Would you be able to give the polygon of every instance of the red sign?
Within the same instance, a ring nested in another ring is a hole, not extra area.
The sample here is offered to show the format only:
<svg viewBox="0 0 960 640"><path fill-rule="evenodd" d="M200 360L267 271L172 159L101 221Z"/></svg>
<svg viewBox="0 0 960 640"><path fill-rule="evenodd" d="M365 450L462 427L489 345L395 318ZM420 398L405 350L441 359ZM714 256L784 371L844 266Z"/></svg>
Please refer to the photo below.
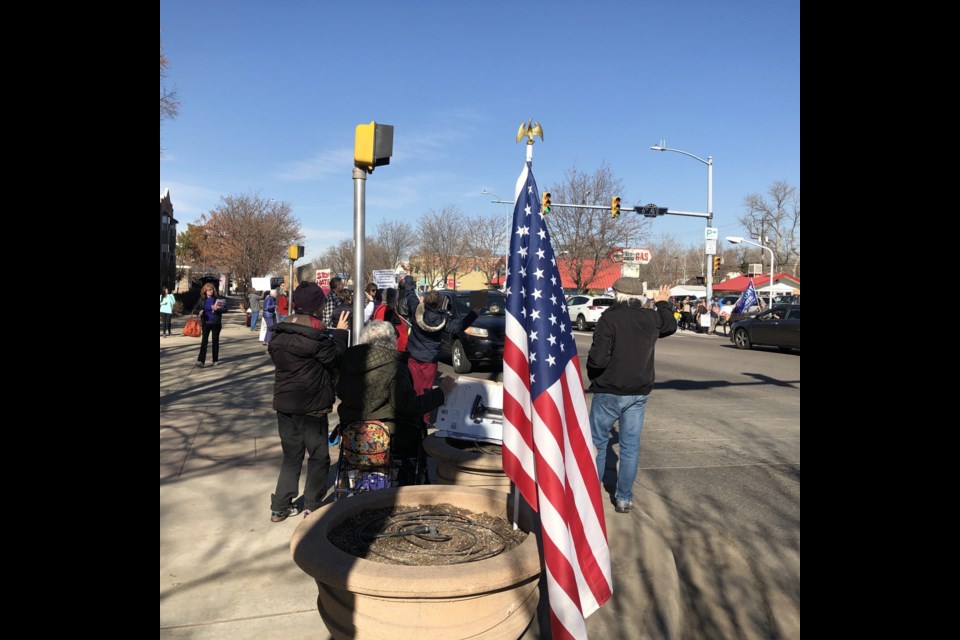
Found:
<svg viewBox="0 0 960 640"><path fill-rule="evenodd" d="M329 287L330 280L331 276L331 270L316 270L316 284L322 287Z"/></svg>

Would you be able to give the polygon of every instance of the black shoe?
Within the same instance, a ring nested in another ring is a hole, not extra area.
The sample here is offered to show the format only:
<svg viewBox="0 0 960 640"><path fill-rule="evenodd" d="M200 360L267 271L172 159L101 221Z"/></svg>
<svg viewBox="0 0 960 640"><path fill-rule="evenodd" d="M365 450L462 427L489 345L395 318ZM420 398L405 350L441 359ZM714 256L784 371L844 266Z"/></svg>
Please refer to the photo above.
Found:
<svg viewBox="0 0 960 640"><path fill-rule="evenodd" d="M286 509L282 511L271 511L271 522L278 523L284 521L289 517L299 514L299 509L294 505L292 505Z"/></svg>

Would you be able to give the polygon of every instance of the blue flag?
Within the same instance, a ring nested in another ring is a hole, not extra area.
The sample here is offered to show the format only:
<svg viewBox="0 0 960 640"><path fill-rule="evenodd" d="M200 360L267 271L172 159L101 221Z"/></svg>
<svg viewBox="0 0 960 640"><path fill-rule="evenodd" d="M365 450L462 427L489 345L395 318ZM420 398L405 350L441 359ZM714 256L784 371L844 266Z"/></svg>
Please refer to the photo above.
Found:
<svg viewBox="0 0 960 640"><path fill-rule="evenodd" d="M758 300L755 288L752 279L750 279L747 287L737 302L732 312L738 314L754 306L758 306Z"/></svg>

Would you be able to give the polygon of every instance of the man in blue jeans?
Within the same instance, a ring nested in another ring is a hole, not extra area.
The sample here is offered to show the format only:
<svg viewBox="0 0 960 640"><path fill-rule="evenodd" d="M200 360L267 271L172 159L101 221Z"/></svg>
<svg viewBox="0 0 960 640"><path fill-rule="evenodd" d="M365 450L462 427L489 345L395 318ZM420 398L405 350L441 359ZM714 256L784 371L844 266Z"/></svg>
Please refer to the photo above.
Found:
<svg viewBox="0 0 960 640"><path fill-rule="evenodd" d="M587 361L587 371L593 395L590 411L590 422L593 442L597 449L596 463L599 477L603 485L610 431L615 421L619 421L620 462L614 495L615 510L621 514L632 510L632 491L638 468L640 438L647 401L655 380L654 355L656 340L676 333L677 325L669 303L670 285L661 286L653 299L655 308L643 308L646 299L642 281L638 278L621 277L613 285L617 301L603 312L596 326Z"/></svg>

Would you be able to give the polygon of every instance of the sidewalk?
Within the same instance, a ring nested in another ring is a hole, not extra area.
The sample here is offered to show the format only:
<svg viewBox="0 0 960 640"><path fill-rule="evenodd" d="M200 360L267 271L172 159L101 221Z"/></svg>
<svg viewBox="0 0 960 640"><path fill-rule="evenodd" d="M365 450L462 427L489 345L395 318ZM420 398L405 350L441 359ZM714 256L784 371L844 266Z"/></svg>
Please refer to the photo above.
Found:
<svg viewBox="0 0 960 640"><path fill-rule="evenodd" d="M265 348L238 317L239 323L225 317L220 342L220 367L208 366L202 369L194 367L200 340L178 335L186 318L174 319L174 337L160 339L160 639L260 640L276 638L330 638L316 608L317 585L292 562L288 543L301 516L277 524L270 522L269 509L282 455L272 403L273 367ZM592 638L678 638L681 627L679 582L673 555L648 515L636 509L628 514L617 514L606 500L605 510L614 582L614 598L586 620ZM535 619L522 638L529 640L548 637Z"/></svg>

